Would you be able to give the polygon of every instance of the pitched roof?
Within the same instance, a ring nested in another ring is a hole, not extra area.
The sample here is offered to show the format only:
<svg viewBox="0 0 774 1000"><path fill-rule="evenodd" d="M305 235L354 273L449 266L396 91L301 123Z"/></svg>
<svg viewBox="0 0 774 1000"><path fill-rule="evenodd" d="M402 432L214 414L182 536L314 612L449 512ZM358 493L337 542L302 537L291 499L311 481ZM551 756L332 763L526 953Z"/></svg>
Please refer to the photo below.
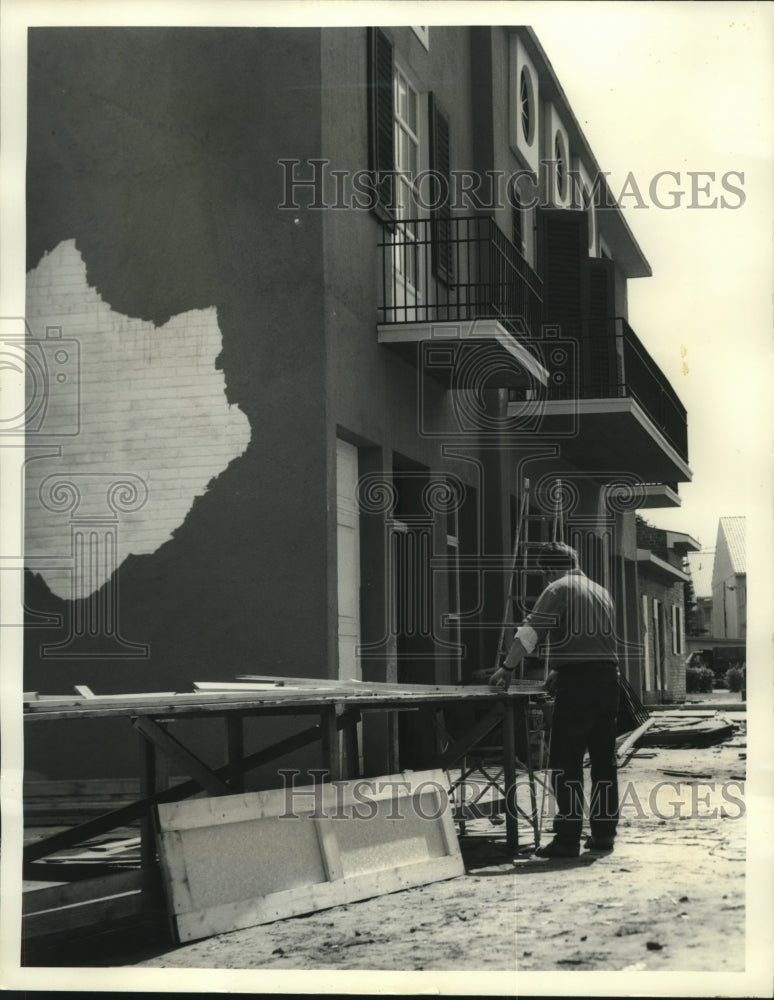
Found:
<svg viewBox="0 0 774 1000"><path fill-rule="evenodd" d="M720 517L719 522L719 537L721 532L725 537L734 573L746 573L746 551L745 536L746 518L742 516L733 516L729 517Z"/></svg>
<svg viewBox="0 0 774 1000"><path fill-rule="evenodd" d="M715 549L704 549L698 552L688 552L687 557L694 590L695 598L712 597L712 580Z"/></svg>

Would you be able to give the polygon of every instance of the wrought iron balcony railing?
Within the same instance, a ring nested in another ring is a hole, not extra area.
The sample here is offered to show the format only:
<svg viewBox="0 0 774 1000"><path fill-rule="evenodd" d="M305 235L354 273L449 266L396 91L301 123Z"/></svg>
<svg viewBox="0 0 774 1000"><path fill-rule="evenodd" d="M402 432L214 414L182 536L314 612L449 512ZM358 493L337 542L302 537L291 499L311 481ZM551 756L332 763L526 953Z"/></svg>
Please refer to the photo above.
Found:
<svg viewBox="0 0 774 1000"><path fill-rule="evenodd" d="M666 377L627 322L620 318L595 319L583 322L581 336L568 339L574 346L574 358L568 361L568 352L561 352L563 370L555 372L559 377L549 377L548 399L597 399L630 398L636 400L649 419L675 449L683 461L688 462L686 410ZM551 372L554 352L546 351L544 362Z"/></svg>
<svg viewBox="0 0 774 1000"><path fill-rule="evenodd" d="M446 322L496 319L513 334L521 336L539 332L542 318L542 282L521 254L490 217L452 217L419 219L398 219L379 245L381 257L381 297L379 305L379 322L385 324Z"/></svg>

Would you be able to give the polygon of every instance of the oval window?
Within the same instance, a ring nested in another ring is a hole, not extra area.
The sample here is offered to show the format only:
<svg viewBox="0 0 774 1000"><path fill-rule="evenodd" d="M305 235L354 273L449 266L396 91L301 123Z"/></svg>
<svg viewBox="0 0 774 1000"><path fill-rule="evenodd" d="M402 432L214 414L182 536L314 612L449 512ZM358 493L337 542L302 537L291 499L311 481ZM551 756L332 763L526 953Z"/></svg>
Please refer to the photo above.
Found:
<svg viewBox="0 0 774 1000"><path fill-rule="evenodd" d="M566 156L563 139L561 133L557 131L555 139L555 144L554 151L556 166L556 174L557 194L560 199L564 199L565 195L567 179Z"/></svg>
<svg viewBox="0 0 774 1000"><path fill-rule="evenodd" d="M528 145L532 144L534 136L534 97L531 77L526 67L522 67L520 78L520 116L521 126L524 138Z"/></svg>

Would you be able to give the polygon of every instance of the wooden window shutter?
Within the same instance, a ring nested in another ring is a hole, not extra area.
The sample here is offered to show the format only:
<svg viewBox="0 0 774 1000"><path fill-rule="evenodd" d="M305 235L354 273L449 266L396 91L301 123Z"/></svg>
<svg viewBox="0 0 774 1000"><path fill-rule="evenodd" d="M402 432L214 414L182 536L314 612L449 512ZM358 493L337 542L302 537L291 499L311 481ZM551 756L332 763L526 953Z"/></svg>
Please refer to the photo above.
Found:
<svg viewBox="0 0 774 1000"><path fill-rule="evenodd" d="M383 221L392 221L395 216L394 175L395 166L394 137L393 44L386 34L378 27L368 28L368 113L369 169L375 177L377 196L373 211Z"/></svg>
<svg viewBox="0 0 774 1000"><path fill-rule="evenodd" d="M544 283L545 323L559 325L565 335L576 337L580 335L582 323L588 316L589 270L587 221L584 213L572 210L558 209L541 209L539 213L540 235L541 274Z"/></svg>
<svg viewBox="0 0 774 1000"><path fill-rule="evenodd" d="M434 275L445 284L450 284L453 279L452 231L451 214L451 186L450 129L448 116L443 112L435 95L431 92L429 96L430 170L446 181L433 180L431 204L442 198L439 204L432 208L432 262Z"/></svg>
<svg viewBox="0 0 774 1000"><path fill-rule="evenodd" d="M623 391L623 372L619 370L619 361L616 342L614 267L612 259L589 258L589 312L584 349L586 365L585 374L591 393L602 398L620 396Z"/></svg>

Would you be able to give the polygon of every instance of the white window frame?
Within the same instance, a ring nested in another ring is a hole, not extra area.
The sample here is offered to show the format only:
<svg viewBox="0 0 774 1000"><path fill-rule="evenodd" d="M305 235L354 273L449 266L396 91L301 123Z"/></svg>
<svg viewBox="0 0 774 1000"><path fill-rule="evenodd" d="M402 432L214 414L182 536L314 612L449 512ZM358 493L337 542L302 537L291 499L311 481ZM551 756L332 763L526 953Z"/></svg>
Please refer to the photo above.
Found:
<svg viewBox="0 0 774 1000"><path fill-rule="evenodd" d="M683 608L678 604L672 604L672 652L676 655L682 655L684 652L684 635Z"/></svg>
<svg viewBox="0 0 774 1000"><path fill-rule="evenodd" d="M644 691L650 691L654 690L653 683L653 665L651 656L650 639L650 626L649 599L647 594L641 594L642 612L643 638L644 660Z"/></svg>
<svg viewBox="0 0 774 1000"><path fill-rule="evenodd" d="M663 688L663 681L661 665L662 661L663 643L663 636L661 632L661 621L660 608L663 603L654 597L652 601L653 621L653 672L655 684L654 690L661 691Z"/></svg>
<svg viewBox="0 0 774 1000"><path fill-rule="evenodd" d="M399 60L395 59L393 71L394 103L394 118L393 127L396 180L396 207L397 231L405 242L402 249L397 248L394 256L395 276L407 301L421 302L423 279L421 250L415 249L413 268L406 265L408 243L415 241L417 235L413 226L400 225L404 220L418 218L419 210L414 196L413 183L416 175L422 171L423 137L427 131L422 120L423 111L420 90ZM405 88L406 104L414 103L414 123L410 116L402 113L402 95ZM414 164L410 163L413 154Z"/></svg>

